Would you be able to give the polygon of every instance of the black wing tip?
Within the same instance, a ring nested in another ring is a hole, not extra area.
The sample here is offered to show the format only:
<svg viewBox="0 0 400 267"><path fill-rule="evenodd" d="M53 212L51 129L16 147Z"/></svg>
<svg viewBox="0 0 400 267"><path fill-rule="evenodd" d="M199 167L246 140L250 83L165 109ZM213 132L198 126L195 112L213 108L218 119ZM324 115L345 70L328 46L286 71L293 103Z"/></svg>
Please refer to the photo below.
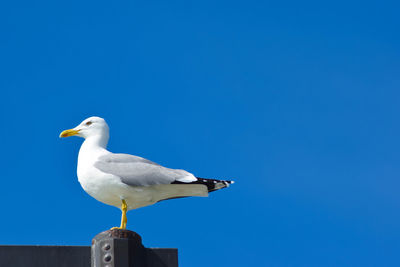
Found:
<svg viewBox="0 0 400 267"><path fill-rule="evenodd" d="M214 183L218 183L231 184L235 183L235 181L231 180L214 179L207 178L195 177L200 181L201 181L205 183L210 182L210 181Z"/></svg>
<svg viewBox="0 0 400 267"><path fill-rule="evenodd" d="M190 182L188 183L176 181L172 183L175 184L201 184L207 186L208 192L212 192L220 189L228 187L232 184L234 183L234 181L228 180L210 179L206 178L196 177L197 179L196 181Z"/></svg>

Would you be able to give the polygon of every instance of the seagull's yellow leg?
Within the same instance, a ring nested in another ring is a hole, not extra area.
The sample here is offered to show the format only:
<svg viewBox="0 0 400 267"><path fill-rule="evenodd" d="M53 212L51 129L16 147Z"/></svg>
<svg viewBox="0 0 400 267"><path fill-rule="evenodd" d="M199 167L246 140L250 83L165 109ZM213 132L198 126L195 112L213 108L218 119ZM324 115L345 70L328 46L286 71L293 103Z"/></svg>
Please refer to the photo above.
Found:
<svg viewBox="0 0 400 267"><path fill-rule="evenodd" d="M121 208L122 211L121 224L120 228L122 229L126 229L127 221L127 215L126 217L127 209L127 205L124 199L122 199L122 203Z"/></svg>
<svg viewBox="0 0 400 267"><path fill-rule="evenodd" d="M115 227L111 228L111 230L116 229L126 229L127 221L127 215L126 217L127 209L127 205L125 200L123 199L122 198L121 210L122 212L121 223L120 227Z"/></svg>

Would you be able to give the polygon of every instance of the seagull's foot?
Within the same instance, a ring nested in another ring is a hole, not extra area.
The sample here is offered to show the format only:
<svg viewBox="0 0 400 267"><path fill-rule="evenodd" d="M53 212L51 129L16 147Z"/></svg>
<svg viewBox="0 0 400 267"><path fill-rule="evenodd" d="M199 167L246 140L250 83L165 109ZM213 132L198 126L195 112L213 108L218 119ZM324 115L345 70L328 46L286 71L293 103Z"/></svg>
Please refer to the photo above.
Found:
<svg viewBox="0 0 400 267"><path fill-rule="evenodd" d="M113 227L109 230L126 230L127 222L127 217L126 215L128 206L127 205L125 200L123 199L120 201L122 202L121 209L122 212L121 223L120 227Z"/></svg>
<svg viewBox="0 0 400 267"><path fill-rule="evenodd" d="M125 228L121 227L113 227L109 230L125 230Z"/></svg>

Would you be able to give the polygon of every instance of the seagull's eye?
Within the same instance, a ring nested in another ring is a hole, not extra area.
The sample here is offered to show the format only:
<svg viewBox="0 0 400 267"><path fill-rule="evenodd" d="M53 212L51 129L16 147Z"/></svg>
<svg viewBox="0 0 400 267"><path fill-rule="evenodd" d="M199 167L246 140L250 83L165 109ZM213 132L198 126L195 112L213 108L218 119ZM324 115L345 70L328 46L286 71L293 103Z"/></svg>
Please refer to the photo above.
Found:
<svg viewBox="0 0 400 267"><path fill-rule="evenodd" d="M86 126L90 126L92 123L93 122L89 121L85 123Z"/></svg>

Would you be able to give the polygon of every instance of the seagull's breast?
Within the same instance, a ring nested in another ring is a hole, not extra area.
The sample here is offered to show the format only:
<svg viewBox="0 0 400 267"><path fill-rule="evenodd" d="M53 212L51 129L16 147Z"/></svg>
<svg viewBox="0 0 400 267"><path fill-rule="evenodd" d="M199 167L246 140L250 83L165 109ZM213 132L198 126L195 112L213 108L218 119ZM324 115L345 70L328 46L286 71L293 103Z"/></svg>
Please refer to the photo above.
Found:
<svg viewBox="0 0 400 267"><path fill-rule="evenodd" d="M98 158L109 152L104 149L91 149L82 145L79 153L78 160L77 172L78 180L83 188L89 195L102 202L111 205L119 207L121 202L119 192L121 191L119 187L123 186L119 178L111 174L105 173L96 168L94 165Z"/></svg>
<svg viewBox="0 0 400 267"><path fill-rule="evenodd" d="M79 152L78 158L78 162L77 171L78 179L80 182L82 181L101 176L103 174L101 171L94 167L94 164L100 156L104 154L99 150L91 149L84 147L84 143Z"/></svg>

